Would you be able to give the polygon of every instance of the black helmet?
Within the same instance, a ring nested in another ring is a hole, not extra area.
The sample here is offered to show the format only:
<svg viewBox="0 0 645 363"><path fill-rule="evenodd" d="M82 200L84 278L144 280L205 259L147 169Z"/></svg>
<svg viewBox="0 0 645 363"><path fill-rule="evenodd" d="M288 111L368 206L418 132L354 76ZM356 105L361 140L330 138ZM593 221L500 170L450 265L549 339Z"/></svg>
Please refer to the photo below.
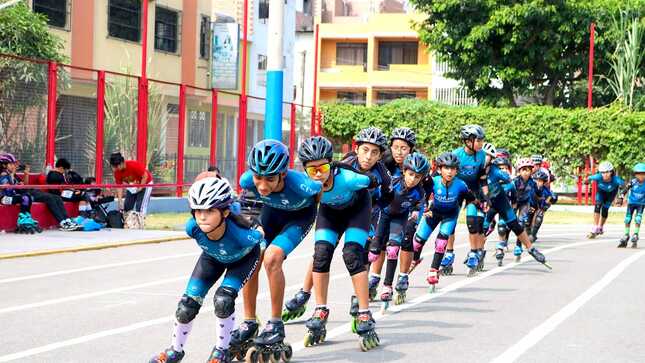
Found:
<svg viewBox="0 0 645 363"><path fill-rule="evenodd" d="M443 153L437 157L436 161L437 167L443 167L441 166L449 167L453 167L458 168L459 166L459 159L456 154L455 154L451 152L445 152Z"/></svg>
<svg viewBox="0 0 645 363"><path fill-rule="evenodd" d="M125 160L121 153L119 152L115 152L110 155L109 162L111 166L117 166L124 162Z"/></svg>
<svg viewBox="0 0 645 363"><path fill-rule="evenodd" d="M416 136L415 132L411 129L407 127L396 127L392 132L390 139L391 144L395 139L399 139L404 141L408 143L413 148L416 144Z"/></svg>
<svg viewBox="0 0 645 363"><path fill-rule="evenodd" d="M498 157L494 159L493 159L492 163L497 166L504 165L508 166L509 168L513 166L512 165L509 158L503 157Z"/></svg>
<svg viewBox="0 0 645 363"><path fill-rule="evenodd" d="M298 156L300 160L303 164L310 161L326 159L330 161L333 159L333 146L330 141L326 138L322 136L315 136L307 138L303 141L298 150Z"/></svg>
<svg viewBox="0 0 645 363"><path fill-rule="evenodd" d="M385 151L387 147L387 141L386 137L383 132L379 128L375 127L369 127L361 130L355 137L356 144L367 143L373 144L379 147L381 151Z"/></svg>
<svg viewBox="0 0 645 363"><path fill-rule="evenodd" d="M532 176L533 179L537 180L541 180L545 182L549 181L549 177L546 172L545 172L541 170L537 170Z"/></svg>
<svg viewBox="0 0 645 363"><path fill-rule="evenodd" d="M462 140L468 140L473 138L476 139L483 139L485 138L485 134L484 130L481 126L477 125L466 125L461 128L460 135Z"/></svg>

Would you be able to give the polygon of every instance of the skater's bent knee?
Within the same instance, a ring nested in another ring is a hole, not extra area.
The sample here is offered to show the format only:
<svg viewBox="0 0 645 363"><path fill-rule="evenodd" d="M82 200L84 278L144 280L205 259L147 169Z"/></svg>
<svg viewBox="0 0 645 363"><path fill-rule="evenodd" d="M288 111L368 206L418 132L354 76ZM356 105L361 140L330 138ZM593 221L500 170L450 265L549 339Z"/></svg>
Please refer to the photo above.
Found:
<svg viewBox="0 0 645 363"><path fill-rule="evenodd" d="M202 305L196 300L194 298L187 295L183 295L178 305L176 313L176 317L178 322L182 324L186 324L192 321L197 315Z"/></svg>
<svg viewBox="0 0 645 363"><path fill-rule="evenodd" d="M285 258L284 255L279 248L276 248L266 252L265 254L263 263L267 272L273 272L280 271Z"/></svg>
<svg viewBox="0 0 645 363"><path fill-rule="evenodd" d="M345 242L343 249L343 259L345 263L347 269L351 276L365 271L365 266L363 262L363 247L357 243Z"/></svg>
<svg viewBox="0 0 645 363"><path fill-rule="evenodd" d="M214 306L215 314L217 317L222 319L227 318L233 314L235 310L235 300L237 296L237 291L229 287L220 286L216 291L214 298Z"/></svg>
<svg viewBox="0 0 645 363"><path fill-rule="evenodd" d="M507 227L512 231L518 236L525 230L523 228L517 220L513 220L513 221L507 223Z"/></svg>
<svg viewBox="0 0 645 363"><path fill-rule="evenodd" d="M329 272L332 259L334 251L334 247L331 243L324 241L320 241L315 243L315 250L314 254L313 267L312 271L318 273L327 273Z"/></svg>

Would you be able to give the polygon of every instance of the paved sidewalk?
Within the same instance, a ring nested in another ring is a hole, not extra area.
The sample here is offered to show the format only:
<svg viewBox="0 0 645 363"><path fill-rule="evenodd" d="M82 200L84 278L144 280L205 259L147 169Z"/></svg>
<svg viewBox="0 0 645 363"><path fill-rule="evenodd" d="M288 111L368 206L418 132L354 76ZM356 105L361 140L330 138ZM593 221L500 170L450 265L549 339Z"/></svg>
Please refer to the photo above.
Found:
<svg viewBox="0 0 645 363"><path fill-rule="evenodd" d="M154 243L187 239L186 233L182 231L133 230L115 229L104 229L96 232L67 232L55 230L45 230L42 234L28 235L9 233L0 233L0 259L15 258L66 252L73 252L131 245Z"/></svg>

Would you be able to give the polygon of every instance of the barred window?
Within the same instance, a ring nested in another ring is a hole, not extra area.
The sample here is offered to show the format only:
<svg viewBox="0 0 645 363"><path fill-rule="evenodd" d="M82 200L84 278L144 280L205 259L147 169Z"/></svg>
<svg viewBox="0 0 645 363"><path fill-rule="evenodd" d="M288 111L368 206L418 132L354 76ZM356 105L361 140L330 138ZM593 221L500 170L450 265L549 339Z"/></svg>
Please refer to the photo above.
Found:
<svg viewBox="0 0 645 363"><path fill-rule="evenodd" d="M173 53L177 52L178 20L178 12L164 8L156 7L155 26L155 49Z"/></svg>
<svg viewBox="0 0 645 363"><path fill-rule="evenodd" d="M108 34L113 37L136 42L140 41L141 23L141 0L109 0L108 19Z"/></svg>
<svg viewBox="0 0 645 363"><path fill-rule="evenodd" d="M211 25L210 17L201 15L200 34L200 57L204 59L209 59L210 57Z"/></svg>
<svg viewBox="0 0 645 363"><path fill-rule="evenodd" d="M47 16L47 23L52 26L63 28L67 25L67 0L33 0L33 11Z"/></svg>

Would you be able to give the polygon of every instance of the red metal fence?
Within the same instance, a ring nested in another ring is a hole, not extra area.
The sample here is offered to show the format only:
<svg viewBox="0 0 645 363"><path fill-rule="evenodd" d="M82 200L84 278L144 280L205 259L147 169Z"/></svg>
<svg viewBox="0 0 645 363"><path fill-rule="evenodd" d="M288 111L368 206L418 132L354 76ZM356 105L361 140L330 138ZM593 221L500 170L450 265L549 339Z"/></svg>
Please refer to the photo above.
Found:
<svg viewBox="0 0 645 363"><path fill-rule="evenodd" d="M0 151L12 152L23 162L31 165L34 172L44 171L47 166L53 166L56 158L67 158L72 164L72 168L84 176L95 176L98 184L114 182L108 163L109 153L121 151L127 159L136 159L143 154L156 183L165 184L166 191L181 195L185 185L211 164L216 164L228 179L235 182L245 167L245 157L255 143L264 137L264 109L265 99L252 96L242 98L239 94L152 79L144 79L130 74L92 69L0 54ZM312 134L320 134L320 115L314 113L311 107L293 103L283 103L283 142L290 147L292 154L301 140ZM140 114L147 108L147 115Z"/></svg>

